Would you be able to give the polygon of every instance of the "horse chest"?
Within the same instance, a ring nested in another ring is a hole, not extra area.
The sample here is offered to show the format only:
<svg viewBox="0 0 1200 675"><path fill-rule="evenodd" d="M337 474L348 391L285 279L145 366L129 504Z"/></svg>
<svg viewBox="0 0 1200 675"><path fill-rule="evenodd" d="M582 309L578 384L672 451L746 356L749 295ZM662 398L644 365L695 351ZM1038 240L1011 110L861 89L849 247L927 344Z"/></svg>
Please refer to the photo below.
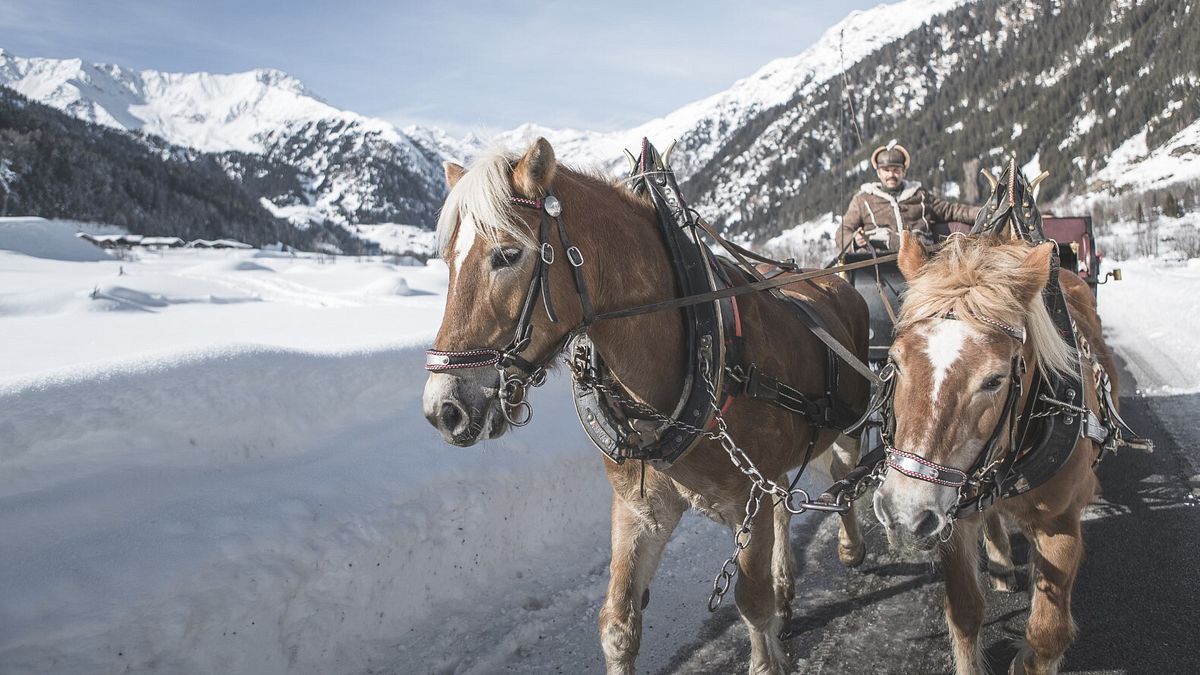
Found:
<svg viewBox="0 0 1200 675"><path fill-rule="evenodd" d="M739 504L735 498L723 499L719 498L713 499L708 496L679 485L680 493L689 504L692 509L706 516L716 522L729 527L734 527L740 524L744 515L744 504Z"/></svg>

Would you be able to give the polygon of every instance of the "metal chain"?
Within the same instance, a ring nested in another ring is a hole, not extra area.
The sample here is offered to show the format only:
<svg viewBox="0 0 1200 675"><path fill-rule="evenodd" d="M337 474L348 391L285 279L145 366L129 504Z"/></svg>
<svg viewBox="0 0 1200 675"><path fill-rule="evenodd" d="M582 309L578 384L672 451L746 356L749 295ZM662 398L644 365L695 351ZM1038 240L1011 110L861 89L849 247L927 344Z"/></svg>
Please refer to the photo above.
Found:
<svg viewBox="0 0 1200 675"><path fill-rule="evenodd" d="M732 440L720 410L708 360L701 358L701 376L710 396L716 430L705 434L707 438L718 441L736 468L751 480L751 486L745 508L745 517L741 525L734 535L734 550L731 556L724 561L714 581L708 604L709 611L714 612L720 605L738 571L738 561L741 552L747 548L752 536L751 525L760 508L762 497L769 494L778 497L783 506L792 514L799 514L808 510L827 511L839 511L840 507L814 501L804 489L797 487L790 490L763 475L748 455ZM793 498L798 498L800 502L793 504Z"/></svg>
<svg viewBox="0 0 1200 675"><path fill-rule="evenodd" d="M596 389L635 411L655 420L719 443L737 469L752 482L744 510L745 517L734 535L734 552L723 563L714 581L708 604L709 611L713 612L718 608L737 574L739 554L748 547L752 536L751 525L761 506L762 498L766 495L777 497L782 505L792 514L799 514L807 511L838 512L846 510L844 505L815 501L803 487L789 489L763 475L750 457L731 437L718 403L718 397L709 359L702 357L700 361L700 374L708 395L716 429L710 431L670 417L645 404L631 399L602 382L581 356L569 362L575 381L582 386ZM860 497L870 485L865 479L855 490L854 498Z"/></svg>

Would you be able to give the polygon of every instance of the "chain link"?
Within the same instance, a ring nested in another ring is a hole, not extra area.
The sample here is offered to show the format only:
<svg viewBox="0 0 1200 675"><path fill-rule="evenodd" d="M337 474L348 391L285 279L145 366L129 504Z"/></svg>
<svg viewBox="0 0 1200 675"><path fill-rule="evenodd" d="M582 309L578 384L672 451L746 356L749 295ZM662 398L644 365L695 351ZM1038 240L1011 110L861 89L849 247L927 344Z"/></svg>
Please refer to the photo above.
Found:
<svg viewBox="0 0 1200 675"><path fill-rule="evenodd" d="M509 373L506 366L502 365L498 362L495 366L500 375L501 385L497 393L500 404L501 412L510 425L517 427L524 427L532 421L533 409L527 398L528 389L542 386L546 379L546 372L544 367L539 367L531 373L525 376Z"/></svg>
<svg viewBox="0 0 1200 675"><path fill-rule="evenodd" d="M734 532L734 552L722 565L714 581L708 604L709 611L714 612L720 605L738 571L738 562L741 552L748 547L752 536L752 522L757 515L765 494L780 498L780 502L790 513L797 514L810 510L834 511L840 509L834 505L815 502L803 488L788 489L764 476L745 451L736 444L728 432L727 426L719 408L709 360L701 358L701 377L709 394L716 430L705 434L708 439L718 441L736 468L752 482L745 508L745 516L739 529ZM793 503L793 497L800 499L798 503Z"/></svg>
<svg viewBox="0 0 1200 675"><path fill-rule="evenodd" d="M596 389L630 409L651 419L719 443L736 469L750 480L751 486L744 509L745 517L734 534L734 552L723 563L714 581L708 604L710 613L718 608L737 574L740 553L748 547L752 538L752 522L759 512L763 497L769 495L778 498L780 503L792 514L799 514L807 511L844 512L847 504L831 504L814 500L806 490L798 487L790 489L763 475L750 457L731 437L720 409L710 361L703 356L700 360L700 375L707 391L715 428L711 431L665 415L650 406L630 398L603 382L582 354L577 354L569 363L575 381L583 387ZM870 480L865 480L855 487L851 502L861 496L869 488Z"/></svg>

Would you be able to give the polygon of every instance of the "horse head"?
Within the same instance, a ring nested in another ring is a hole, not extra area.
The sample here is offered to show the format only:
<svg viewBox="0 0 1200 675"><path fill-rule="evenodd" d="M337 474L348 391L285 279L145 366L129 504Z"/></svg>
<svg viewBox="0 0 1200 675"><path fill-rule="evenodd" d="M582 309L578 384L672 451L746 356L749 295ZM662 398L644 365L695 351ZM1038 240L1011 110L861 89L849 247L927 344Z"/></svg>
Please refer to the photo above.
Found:
<svg viewBox="0 0 1200 675"><path fill-rule="evenodd" d="M494 438L504 433L510 422L498 393L504 383L504 367L496 367L503 349L531 364L538 364L566 330L565 324L554 325L523 305L539 300L540 290L530 288L531 278L542 264L538 241L540 216L546 212L545 201L558 166L550 144L540 137L520 159L492 154L475 161L470 170L448 161L444 171L450 190L438 222L439 248L450 272L446 308L436 340L438 351L431 351L426 367L431 371L423 395L424 416L454 445L470 446L482 438Z"/></svg>
<svg viewBox="0 0 1200 675"><path fill-rule="evenodd" d="M1057 334L1040 294L1049 280L1053 243L1032 245L1024 241L999 241L989 236L952 235L938 255L930 258L921 242L909 232L903 232L898 264L909 285L889 356L894 371L893 427L890 439L885 434L888 472L874 499L874 508L894 547L929 551L948 534L968 477L1003 453L1010 446L1013 412L1034 373L1069 372L1074 355ZM1038 366L1026 370L1025 362Z"/></svg>
<svg viewBox="0 0 1200 675"><path fill-rule="evenodd" d="M541 383L546 368L572 335L587 328L592 314L607 304L633 304L672 297L671 268L654 229L654 210L647 200L607 181L560 166L549 143L540 137L520 156L498 153L481 156L468 169L449 162L444 169L450 190L438 221L439 245L450 275L444 316L426 367L430 372L423 396L424 415L450 444L466 446L502 435L510 426L526 424L532 411L526 398L528 389ZM620 333L623 320L597 324L589 333ZM609 253L620 263L619 274L601 274Z"/></svg>

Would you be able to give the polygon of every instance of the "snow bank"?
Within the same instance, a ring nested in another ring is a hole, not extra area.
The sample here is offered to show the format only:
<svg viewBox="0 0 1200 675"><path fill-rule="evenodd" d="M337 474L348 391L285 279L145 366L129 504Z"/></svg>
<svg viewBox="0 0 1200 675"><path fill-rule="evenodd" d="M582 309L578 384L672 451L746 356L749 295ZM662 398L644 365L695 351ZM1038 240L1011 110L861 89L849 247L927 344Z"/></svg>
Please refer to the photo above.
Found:
<svg viewBox="0 0 1200 675"><path fill-rule="evenodd" d="M35 257L65 261L88 262L112 260L104 251L91 244L76 237L77 224L70 221L50 220L37 217L2 217L0 221L0 250L7 250Z"/></svg>
<svg viewBox="0 0 1200 675"><path fill-rule="evenodd" d="M1166 395L1200 392L1200 342L1196 335L1196 317L1200 315L1200 258L1181 264L1146 258L1105 264L1105 272L1115 266L1122 269L1124 280L1102 285L1098 294L1099 308L1109 345L1121 352L1138 383L1148 383L1140 393L1148 395Z"/></svg>
<svg viewBox="0 0 1200 675"><path fill-rule="evenodd" d="M415 348L328 355L273 349L243 348L207 351L135 366L109 366L11 382L0 388L0 526L6 537L0 552L0 669L26 673L165 672L302 673L360 672L401 661L408 640L443 633L448 619L465 626L489 620L472 613L477 606L502 606L513 586L537 584L548 561L604 560L609 492L599 457L582 435L560 378L535 395L539 419L521 432L470 450L447 447L420 415L422 353Z"/></svg>

